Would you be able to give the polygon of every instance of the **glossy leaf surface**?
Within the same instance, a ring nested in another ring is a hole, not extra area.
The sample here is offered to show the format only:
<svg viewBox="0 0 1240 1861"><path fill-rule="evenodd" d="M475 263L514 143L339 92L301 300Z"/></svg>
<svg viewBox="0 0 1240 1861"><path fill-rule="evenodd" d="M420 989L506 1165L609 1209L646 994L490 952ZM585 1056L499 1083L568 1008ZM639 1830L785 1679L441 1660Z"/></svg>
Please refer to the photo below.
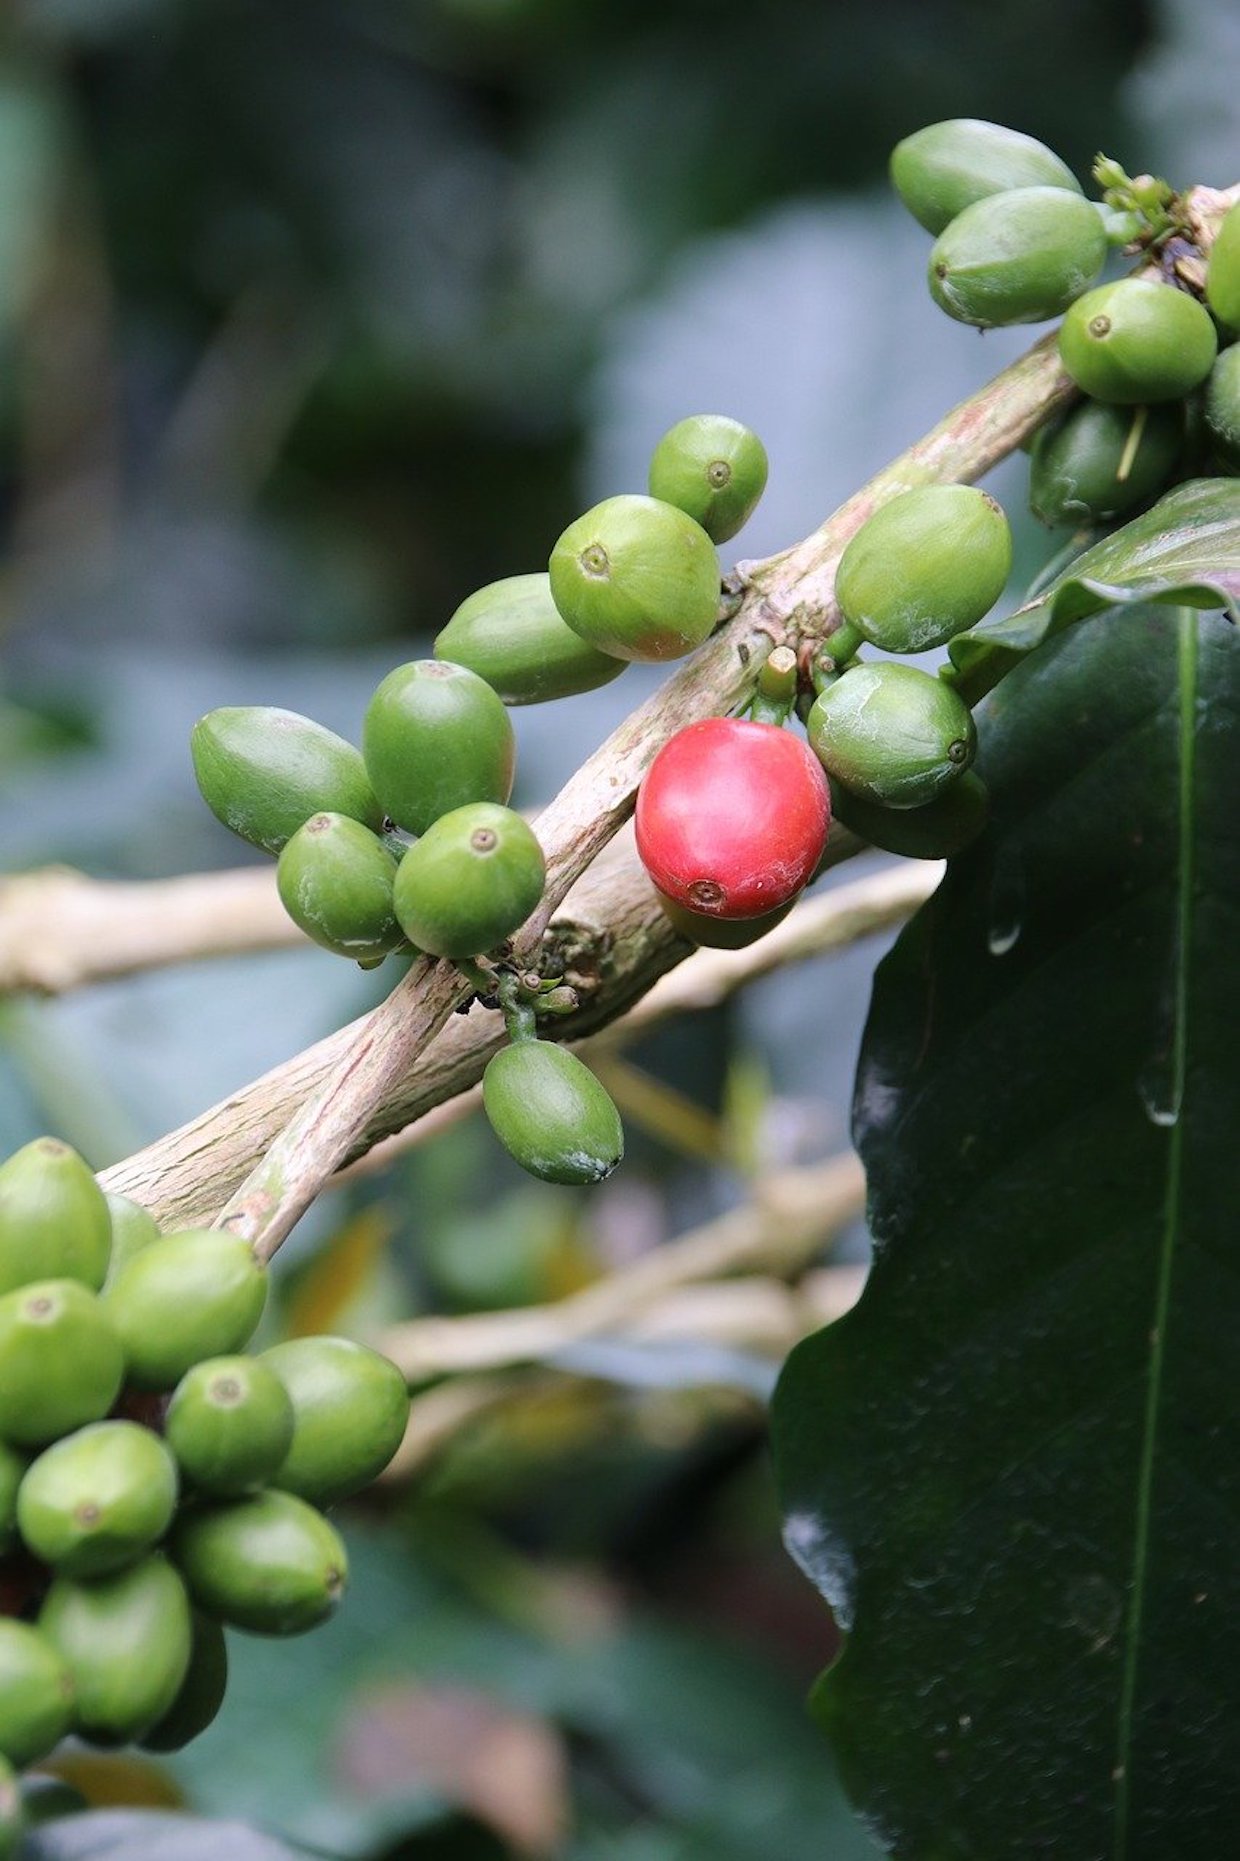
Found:
<svg viewBox="0 0 1240 1861"><path fill-rule="evenodd" d="M1240 1294L1235 1252L1240 1004L1240 824L1233 793L1240 748L1240 637L1224 618L1155 607L1087 623L1023 661L985 707L979 765L992 791L993 821L880 966L858 1076L854 1131L868 1170L876 1262L859 1306L794 1352L775 1399L787 1542L851 1633L815 1698L850 1793L903 1861L1072 1856L1074 1861L1188 1861L1229 1851L1240 1770L1240 1588L1235 1555L1240 1497L1240 1417L1233 1372Z"/></svg>
<svg viewBox="0 0 1240 1861"><path fill-rule="evenodd" d="M1155 603L1206 609L1225 608L1235 616L1240 609L1240 480L1212 478L1189 481L1174 488L1152 508L1079 555L1044 594L1015 613L960 634L950 645L954 681L973 704L1029 653L1079 621L1109 608Z"/></svg>

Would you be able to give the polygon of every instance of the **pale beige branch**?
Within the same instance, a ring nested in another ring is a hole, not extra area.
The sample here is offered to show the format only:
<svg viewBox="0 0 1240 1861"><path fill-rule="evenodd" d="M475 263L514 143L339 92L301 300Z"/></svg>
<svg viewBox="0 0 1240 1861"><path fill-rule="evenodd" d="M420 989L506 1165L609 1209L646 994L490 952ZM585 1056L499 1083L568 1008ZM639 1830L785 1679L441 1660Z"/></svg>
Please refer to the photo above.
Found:
<svg viewBox="0 0 1240 1861"><path fill-rule="evenodd" d="M863 1265L834 1265L816 1269L791 1286L772 1278L743 1278L680 1288L618 1325L612 1336L638 1344L658 1341L747 1351L777 1364L802 1338L843 1316L859 1299L868 1270ZM490 1415L529 1400L540 1400L571 1375L539 1366L457 1376L414 1395L404 1441L382 1478L385 1485L410 1479L430 1465L454 1440Z"/></svg>
<svg viewBox="0 0 1240 1861"><path fill-rule="evenodd" d="M665 976L625 1014L576 1047L583 1058L620 1047L674 1016L716 1007L756 980L790 964L837 951L865 937L898 927L933 893L944 870L941 862L908 862L870 874L799 903L785 921L757 943L739 951L698 950ZM481 1090L474 1084L399 1131L382 1140L333 1179L332 1187L381 1171L481 1106ZM463 1067L471 1055L462 1053Z"/></svg>
<svg viewBox="0 0 1240 1861"><path fill-rule="evenodd" d="M555 1304L456 1318L422 1318L392 1327L381 1346L413 1384L439 1377L547 1360L570 1343L621 1327L675 1290L757 1267L769 1274L792 1278L804 1269L831 1236L862 1211L865 1184L858 1160L850 1154L817 1166L788 1171L759 1186L749 1202L660 1247L601 1282Z"/></svg>
<svg viewBox="0 0 1240 1861"><path fill-rule="evenodd" d="M274 868L256 867L155 881L135 882L100 881L68 868L48 868L0 880L0 994L29 991L52 996L92 983L200 958L250 953L306 943L278 900Z"/></svg>

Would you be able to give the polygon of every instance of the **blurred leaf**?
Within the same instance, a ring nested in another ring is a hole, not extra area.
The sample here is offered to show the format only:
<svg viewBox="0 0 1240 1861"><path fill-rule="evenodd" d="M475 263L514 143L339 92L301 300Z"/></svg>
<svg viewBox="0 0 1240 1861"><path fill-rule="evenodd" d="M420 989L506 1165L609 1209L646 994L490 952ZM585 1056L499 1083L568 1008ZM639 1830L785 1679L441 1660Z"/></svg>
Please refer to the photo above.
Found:
<svg viewBox="0 0 1240 1861"><path fill-rule="evenodd" d="M320 1335L340 1324L342 1315L364 1290L393 1235L393 1223L389 1212L379 1205L369 1205L336 1229L298 1276L295 1290L286 1305L286 1329L289 1336Z"/></svg>
<svg viewBox="0 0 1240 1861"><path fill-rule="evenodd" d="M1150 603L1208 609L1226 608L1232 620L1240 619L1240 480L1199 479L1174 487L1155 506L1081 554L1037 602L1001 620L985 622L954 639L949 648L956 682L972 704L991 690L1023 657L1074 624L1111 607L1135 607Z"/></svg>
<svg viewBox="0 0 1240 1861"><path fill-rule="evenodd" d="M1237 1321L1234 1135L1240 1108L1235 1029L1240 1020L1240 821L1232 799L1240 744L1240 634L1223 618L1157 609L1087 622L1023 659L982 712L979 760L993 795L992 824L908 927L879 971L856 1085L855 1132L869 1175L876 1264L855 1310L793 1352L775 1398L776 1442L789 1546L834 1607L849 1639L816 1698L851 1794L902 1856L1210 1856L1233 1843L1240 1718L1234 1681L1240 1650L1234 1551L1240 1411L1229 1398ZM1014 1775L1054 1786L1014 1790Z"/></svg>
<svg viewBox="0 0 1240 1861"><path fill-rule="evenodd" d="M159 1761L136 1752L106 1753L71 1747L59 1751L41 1767L44 1772L57 1778L79 1793L92 1810L113 1809L180 1809L186 1807L185 1796Z"/></svg>
<svg viewBox="0 0 1240 1861"><path fill-rule="evenodd" d="M421 1239L419 1259L440 1298L451 1308L463 1310L498 1310L557 1300L583 1288L597 1278L600 1268L582 1221L582 1204L578 1198L532 1185L490 1200L485 1214L453 1214L451 1198L439 1198L438 1219L429 1222Z"/></svg>
<svg viewBox="0 0 1240 1861"><path fill-rule="evenodd" d="M64 101L49 81L17 62L0 63L0 342L10 336L14 322L22 315L39 284L40 269L46 260L67 138Z"/></svg>
<svg viewBox="0 0 1240 1861"><path fill-rule="evenodd" d="M455 1686L426 1686L405 1681L369 1688L355 1697L337 1743L336 1766L345 1787L359 1794L383 1796L424 1788L446 1803L466 1810L527 1856L547 1856L555 1851L568 1820L567 1763L562 1741L551 1726L531 1714L513 1711L481 1691Z"/></svg>

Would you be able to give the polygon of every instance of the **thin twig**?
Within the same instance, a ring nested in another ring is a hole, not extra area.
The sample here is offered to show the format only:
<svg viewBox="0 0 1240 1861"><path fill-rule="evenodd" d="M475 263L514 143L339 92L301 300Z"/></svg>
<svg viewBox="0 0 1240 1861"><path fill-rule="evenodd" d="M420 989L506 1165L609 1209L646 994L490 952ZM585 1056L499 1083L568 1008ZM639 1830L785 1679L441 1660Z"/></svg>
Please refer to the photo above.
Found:
<svg viewBox="0 0 1240 1861"><path fill-rule="evenodd" d="M626 1014L574 1048L584 1058L615 1050L675 1016L716 1007L755 981L791 964L837 951L865 938L900 926L933 893L944 870L942 863L906 861L800 902L783 923L755 944L738 951L699 950L659 980ZM391 1167L401 1157L481 1107L479 1086L471 1085L377 1144L338 1174L328 1186L342 1185Z"/></svg>
<svg viewBox="0 0 1240 1861"><path fill-rule="evenodd" d="M669 1242L601 1282L554 1304L455 1318L423 1318L395 1326L384 1335L382 1347L413 1385L440 1376L547 1360L570 1343L614 1329L676 1290L755 1267L784 1277L795 1278L839 1229L861 1212L865 1184L859 1161L849 1154L817 1166L790 1170L760 1186L748 1203Z"/></svg>
<svg viewBox="0 0 1240 1861"><path fill-rule="evenodd" d="M776 1279L748 1277L679 1289L618 1326L612 1337L638 1345L673 1338L679 1346L704 1344L747 1351L775 1364L802 1338L843 1316L857 1302L868 1270L862 1265L831 1265L807 1274L791 1287ZM414 1395L403 1444L381 1478L384 1485L402 1482L424 1470L459 1436L497 1410L509 1411L523 1400L538 1399L564 1385L565 1371L509 1367L491 1372L454 1377Z"/></svg>
<svg viewBox="0 0 1240 1861"><path fill-rule="evenodd" d="M99 881L69 868L55 867L0 879L0 995L28 991L53 996L93 983L206 957L249 953L303 944L307 941L283 909L276 890L274 868L248 868L144 882Z"/></svg>

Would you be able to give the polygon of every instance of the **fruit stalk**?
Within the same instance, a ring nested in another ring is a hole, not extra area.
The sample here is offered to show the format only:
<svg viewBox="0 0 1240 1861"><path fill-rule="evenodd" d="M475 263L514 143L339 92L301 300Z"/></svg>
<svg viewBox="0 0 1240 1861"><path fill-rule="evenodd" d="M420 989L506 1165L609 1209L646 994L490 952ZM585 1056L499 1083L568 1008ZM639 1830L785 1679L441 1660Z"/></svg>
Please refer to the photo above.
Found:
<svg viewBox="0 0 1240 1861"><path fill-rule="evenodd" d="M670 926L626 837L579 884L552 929L553 943L575 981L583 1005L579 1015L543 1032L586 1039L586 1057L597 1042L605 1048L671 1016L713 1006L758 977L902 923L933 890L942 868L929 862L910 862L803 901L786 921L759 943L739 951L690 951ZM208 1219L221 1193L240 1182L268 1132L273 1138L312 1080L325 1076L331 1055L339 1056L359 1025L355 1023L105 1174L105 1183L145 1202L168 1227L192 1226ZM478 1096L470 1091L505 1037L498 1015L454 1016L393 1099L378 1109L363 1152L342 1176L386 1166L399 1151L431 1135ZM834 865L861 844L839 829L828 848Z"/></svg>

